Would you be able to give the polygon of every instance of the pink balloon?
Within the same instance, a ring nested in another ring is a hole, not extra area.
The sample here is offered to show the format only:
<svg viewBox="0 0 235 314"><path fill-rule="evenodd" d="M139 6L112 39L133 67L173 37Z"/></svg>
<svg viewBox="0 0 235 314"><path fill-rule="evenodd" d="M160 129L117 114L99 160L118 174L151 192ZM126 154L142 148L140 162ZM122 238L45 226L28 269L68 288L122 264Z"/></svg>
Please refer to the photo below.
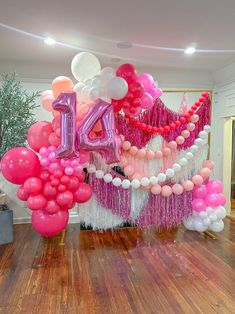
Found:
<svg viewBox="0 0 235 314"><path fill-rule="evenodd" d="M192 181L188 180L184 181L183 180L182 184L186 192L187 191L192 191L194 187L194 185Z"/></svg>
<svg viewBox="0 0 235 314"><path fill-rule="evenodd" d="M196 198L204 199L207 195L208 194L206 186L204 184L200 186L195 186L193 191L193 195L195 199Z"/></svg>
<svg viewBox="0 0 235 314"><path fill-rule="evenodd" d="M23 184L27 179L31 177L38 176L41 166L38 158L36 154L31 150L27 148L23 147L17 147L12 149L5 153L1 161L2 174L7 180L15 184Z"/></svg>
<svg viewBox="0 0 235 314"><path fill-rule="evenodd" d="M207 185L207 189L209 193L221 193L223 190L223 183L221 181L217 180L213 180L209 181Z"/></svg>
<svg viewBox="0 0 235 314"><path fill-rule="evenodd" d="M215 165L213 161L209 160L205 160L203 164L203 167L206 167L210 169L210 170L214 170L213 169Z"/></svg>
<svg viewBox="0 0 235 314"><path fill-rule="evenodd" d="M205 211L207 206L204 200L199 198L195 198L197 199L193 199L192 203L192 207L194 211L200 212L201 211Z"/></svg>
<svg viewBox="0 0 235 314"><path fill-rule="evenodd" d="M32 177L30 178L25 181L23 186L24 190L30 194L39 194L41 192L42 188L42 183L40 179L36 177Z"/></svg>
<svg viewBox="0 0 235 314"><path fill-rule="evenodd" d="M150 89L151 89L152 85L154 84L154 80L152 76L151 75L147 73L143 73L143 74L138 75L137 80L139 83L143 85L144 89L145 93L146 92Z"/></svg>
<svg viewBox="0 0 235 314"><path fill-rule="evenodd" d="M72 203L73 203L73 196L72 192L68 191L64 191L66 192L59 193L57 196L56 200L59 205L63 207L67 207L68 206Z"/></svg>
<svg viewBox="0 0 235 314"><path fill-rule="evenodd" d="M42 104L45 110L51 112L53 111L52 104L55 99L53 95L47 95L43 97L41 101L42 101Z"/></svg>
<svg viewBox="0 0 235 314"><path fill-rule="evenodd" d="M17 192L17 195L19 199L23 201L27 201L28 197L29 197L29 193L25 191L23 187L20 187Z"/></svg>
<svg viewBox="0 0 235 314"><path fill-rule="evenodd" d="M57 204L55 200L49 200L49 202L48 200L44 209L47 212L51 214L53 214L59 211L60 210L60 206Z"/></svg>
<svg viewBox="0 0 235 314"><path fill-rule="evenodd" d="M154 103L153 100L153 98L149 93L145 92L141 99L141 108L144 109L151 109Z"/></svg>
<svg viewBox="0 0 235 314"><path fill-rule="evenodd" d="M82 150L80 150L79 153L79 158L81 163L83 164L90 161L90 152Z"/></svg>
<svg viewBox="0 0 235 314"><path fill-rule="evenodd" d="M60 128L60 121L61 119L59 114L58 116L53 119L52 122L52 127L54 131L55 131Z"/></svg>
<svg viewBox="0 0 235 314"><path fill-rule="evenodd" d="M221 194L219 194L220 200L220 205L223 206L225 205L227 200L226 199L225 195Z"/></svg>
<svg viewBox="0 0 235 314"><path fill-rule="evenodd" d="M132 64L123 64L117 69L116 73L116 76L121 77L127 81L127 83L131 83L136 80L137 74L137 72L135 68Z"/></svg>
<svg viewBox="0 0 235 314"><path fill-rule="evenodd" d="M48 199L55 198L57 194L58 193L56 188L52 186L50 182L46 182L45 186L44 184L43 192L44 196Z"/></svg>
<svg viewBox="0 0 235 314"><path fill-rule="evenodd" d="M173 193L177 195L181 195L183 192L184 191L182 185L180 184L174 184L172 187L172 189Z"/></svg>
<svg viewBox="0 0 235 314"><path fill-rule="evenodd" d="M27 200L27 205L29 209L34 210L42 210L46 204L46 198L41 194L34 196L29 196L29 198Z"/></svg>
<svg viewBox="0 0 235 314"><path fill-rule="evenodd" d="M74 194L74 201L78 203L83 203L87 202L91 197L92 195L92 191L91 186L85 183L80 183L78 188L76 192Z"/></svg>
<svg viewBox="0 0 235 314"><path fill-rule="evenodd" d="M50 237L59 234L62 230L66 228L68 221L68 211L61 210L54 214L48 214L45 212L40 210L38 211L34 211L32 215L32 225L37 232L43 236L48 237Z"/></svg>
<svg viewBox="0 0 235 314"><path fill-rule="evenodd" d="M51 124L51 123L43 121L39 121L32 125L29 129L27 138L29 146L37 152L39 152L40 148L43 147L47 147L50 145L49 140L49 136L53 131Z"/></svg>
<svg viewBox="0 0 235 314"><path fill-rule="evenodd" d="M50 145L52 145L56 147L58 147L60 145L61 141L62 140L58 137L57 137L55 132L52 132L49 137L49 141Z"/></svg>
<svg viewBox="0 0 235 314"><path fill-rule="evenodd" d="M165 197L169 197L172 193L172 188L170 186L166 185L164 186L162 186L161 194Z"/></svg>
<svg viewBox="0 0 235 314"><path fill-rule="evenodd" d="M69 183L67 185L68 190L72 191L76 191L78 188L80 184L79 180L78 178L74 176L75 177L71 177Z"/></svg>
<svg viewBox="0 0 235 314"><path fill-rule="evenodd" d="M43 98L49 95L53 95L53 94L52 90L47 90L43 91L40 97L41 102Z"/></svg>
<svg viewBox="0 0 235 314"><path fill-rule="evenodd" d="M215 208L219 206L220 206L221 202L221 198L219 194L215 193L211 193L213 194L209 194L206 198L206 202L208 206Z"/></svg>
<svg viewBox="0 0 235 314"><path fill-rule="evenodd" d="M41 180L45 182L49 180L50 174L47 170L42 170L40 173L39 177Z"/></svg>

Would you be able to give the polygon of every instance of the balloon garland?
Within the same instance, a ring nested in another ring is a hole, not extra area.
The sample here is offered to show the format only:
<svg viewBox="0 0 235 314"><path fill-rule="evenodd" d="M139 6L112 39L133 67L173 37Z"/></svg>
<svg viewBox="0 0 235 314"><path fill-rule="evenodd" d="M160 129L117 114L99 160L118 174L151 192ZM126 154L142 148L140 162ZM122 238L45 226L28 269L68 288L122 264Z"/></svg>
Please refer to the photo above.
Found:
<svg viewBox="0 0 235 314"><path fill-rule="evenodd" d="M18 147L6 152L1 161L2 174L9 181L19 186L17 193L18 198L27 203L28 208L32 210L32 225L42 236L53 236L62 231L68 223L68 211L78 203L80 210L78 214L82 222L88 223L95 227L109 228L109 223L102 217L107 217L112 227L125 220L130 221L141 227L154 225L160 228L169 228L183 222L187 229L203 232L208 228L216 232L222 231L223 227L225 197L222 193L222 184L217 180L209 181L214 166L213 162L206 160L207 139L210 131L209 120L210 99L207 92L202 93L198 101L193 104L190 109L180 114L172 112L163 105L159 98L163 93L149 73L138 73L132 64L122 64L116 71L110 67L102 68L98 59L92 53L82 52L73 57L70 70L77 81L75 85L69 77L61 76L54 79L49 90L44 91L40 98L43 108L52 113L52 121L38 121L29 128L27 137L29 148ZM86 217L86 210L92 202L97 205L91 210L93 219ZM112 169L119 166L124 176L115 173ZM138 212L132 213L138 206ZM153 149L154 142L158 148ZM137 167L140 173L135 173Z"/></svg>

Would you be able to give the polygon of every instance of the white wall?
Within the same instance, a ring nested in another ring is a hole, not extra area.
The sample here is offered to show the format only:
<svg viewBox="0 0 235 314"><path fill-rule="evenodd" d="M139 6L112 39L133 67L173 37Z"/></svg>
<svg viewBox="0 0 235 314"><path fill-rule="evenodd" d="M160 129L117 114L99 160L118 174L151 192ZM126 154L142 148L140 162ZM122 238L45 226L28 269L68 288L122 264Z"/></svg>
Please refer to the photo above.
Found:
<svg viewBox="0 0 235 314"><path fill-rule="evenodd" d="M159 85L164 89L204 89L208 89L212 88L212 79L207 72L188 71L171 69L141 69L141 72L148 72L152 74L156 80L158 77ZM43 69L38 68L38 76L41 79L32 78L28 78L30 71L30 66L22 67L11 65L7 65L0 64L0 73L10 73L14 71L21 74L24 73L27 77L19 79L23 82L23 86L28 92L38 91L42 91L50 88L51 79L42 78ZM14 209L14 223L30 222L30 212L24 202L19 201L16 195L17 186L13 185L1 178L0 183L0 187L7 192L9 205ZM177 111L180 105L184 93L167 93L162 98L165 104L170 108ZM52 118L51 114L47 112L40 107L36 112L36 120L51 120ZM192 94L188 94L189 100L189 106L198 99L200 93L194 93ZM70 214L70 222L76 222L76 210L73 210ZM60 75L55 68L56 75ZM44 70L48 71L47 67L44 66ZM64 73L64 75L68 75L68 73Z"/></svg>

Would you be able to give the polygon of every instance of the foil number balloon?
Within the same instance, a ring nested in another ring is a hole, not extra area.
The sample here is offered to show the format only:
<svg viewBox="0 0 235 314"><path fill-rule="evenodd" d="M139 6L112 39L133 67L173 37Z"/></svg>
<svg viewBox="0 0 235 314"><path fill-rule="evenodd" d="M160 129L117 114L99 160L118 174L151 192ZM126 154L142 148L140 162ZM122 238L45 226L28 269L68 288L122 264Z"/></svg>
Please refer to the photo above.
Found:
<svg viewBox="0 0 235 314"><path fill-rule="evenodd" d="M80 149L88 151L97 151L103 154L107 163L120 162L120 152L121 140L116 131L112 105L102 100L97 100L88 112L78 130L76 131L76 93L63 93L53 102L53 108L61 113L61 144L58 149L57 156L62 157L70 157L76 154L76 144L78 150ZM96 138L91 138L90 133L98 121L101 120L103 132L102 137Z"/></svg>

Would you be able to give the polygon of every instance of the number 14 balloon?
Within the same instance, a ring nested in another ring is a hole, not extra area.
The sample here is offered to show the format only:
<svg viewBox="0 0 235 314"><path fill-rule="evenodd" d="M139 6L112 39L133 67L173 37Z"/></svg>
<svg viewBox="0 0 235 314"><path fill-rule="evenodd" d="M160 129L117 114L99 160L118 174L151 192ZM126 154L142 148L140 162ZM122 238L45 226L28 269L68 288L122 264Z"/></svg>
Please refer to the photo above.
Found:
<svg viewBox="0 0 235 314"><path fill-rule="evenodd" d="M87 114L79 128L76 130L76 95L75 91L70 93L61 93L59 97L53 102L53 108L61 113L61 143L57 151L57 156L63 158L69 158L78 155L77 151L81 150L92 151L97 151L104 155L107 163L114 163L120 161L120 154L121 140L116 130L115 125L113 109L112 105L100 99L96 101ZM98 138L91 138L90 133L98 121L101 120L102 128L102 136Z"/></svg>

